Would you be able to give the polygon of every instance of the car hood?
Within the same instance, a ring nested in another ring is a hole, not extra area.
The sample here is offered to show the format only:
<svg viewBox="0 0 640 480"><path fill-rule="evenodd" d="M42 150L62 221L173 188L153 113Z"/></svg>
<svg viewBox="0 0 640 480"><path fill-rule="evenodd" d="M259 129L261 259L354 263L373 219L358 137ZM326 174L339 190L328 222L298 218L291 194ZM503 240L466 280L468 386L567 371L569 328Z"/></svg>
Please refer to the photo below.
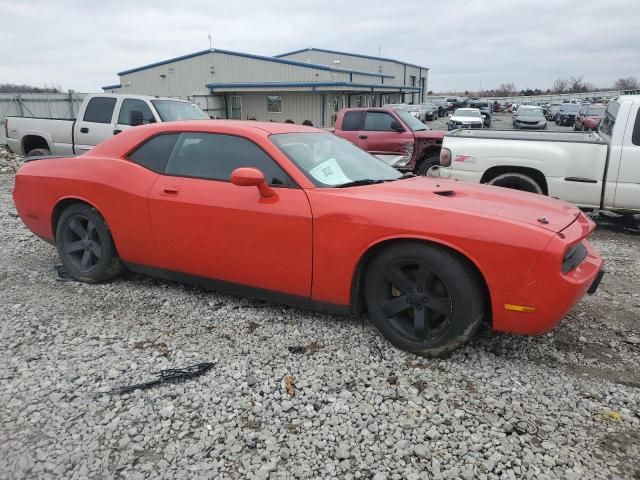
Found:
<svg viewBox="0 0 640 480"><path fill-rule="evenodd" d="M441 139L443 138L445 133L444 131L430 130L421 130L413 132L416 139Z"/></svg>
<svg viewBox="0 0 640 480"><path fill-rule="evenodd" d="M381 201L401 205L415 205L454 210L495 217L536 226L557 233L564 229L579 217L581 211L570 204L541 195L512 190L507 188L461 182L431 177L415 177L407 179L371 185L347 188L342 191L352 196L377 202Z"/></svg>
<svg viewBox="0 0 640 480"><path fill-rule="evenodd" d="M455 115L450 118L451 121L454 121L464 123L481 123L483 119L473 118L473 117L455 116Z"/></svg>

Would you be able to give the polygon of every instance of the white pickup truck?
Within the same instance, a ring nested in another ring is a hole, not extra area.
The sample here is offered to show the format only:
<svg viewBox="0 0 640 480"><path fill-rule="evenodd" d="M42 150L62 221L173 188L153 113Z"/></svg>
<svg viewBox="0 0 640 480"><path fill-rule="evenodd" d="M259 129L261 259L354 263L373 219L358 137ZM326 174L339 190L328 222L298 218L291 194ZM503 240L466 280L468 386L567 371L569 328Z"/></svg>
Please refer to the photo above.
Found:
<svg viewBox="0 0 640 480"><path fill-rule="evenodd" d="M598 132L584 133L502 131L494 130L457 130L444 136L439 165L430 168L428 175L451 179L502 186L552 196L575 204L581 208L595 210L607 210L625 214L638 214L640 210L640 95L618 97L610 101Z"/></svg>
<svg viewBox="0 0 640 480"><path fill-rule="evenodd" d="M134 95L100 94L92 94L86 96L79 110L77 119L57 119L8 116L3 123L9 149L15 153L31 156L38 155L66 155L83 153L102 141L115 135L128 128L143 124L181 120L209 119L208 115L191 102L176 99Z"/></svg>

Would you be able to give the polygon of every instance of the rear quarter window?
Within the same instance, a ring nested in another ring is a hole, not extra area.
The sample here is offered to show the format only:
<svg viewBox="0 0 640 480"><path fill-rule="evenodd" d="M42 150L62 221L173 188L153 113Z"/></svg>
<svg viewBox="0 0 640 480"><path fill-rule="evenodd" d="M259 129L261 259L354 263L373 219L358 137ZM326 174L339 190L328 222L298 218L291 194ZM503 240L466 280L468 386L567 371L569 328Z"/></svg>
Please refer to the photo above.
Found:
<svg viewBox="0 0 640 480"><path fill-rule="evenodd" d="M87 122L98 123L111 123L114 109L116 102L116 98L110 97L93 97L88 103L84 113L83 120Z"/></svg>
<svg viewBox="0 0 640 480"><path fill-rule="evenodd" d="M148 169L158 173L164 173L168 161L172 153L173 149L180 134L163 134L154 137L148 140L128 155L128 159Z"/></svg>

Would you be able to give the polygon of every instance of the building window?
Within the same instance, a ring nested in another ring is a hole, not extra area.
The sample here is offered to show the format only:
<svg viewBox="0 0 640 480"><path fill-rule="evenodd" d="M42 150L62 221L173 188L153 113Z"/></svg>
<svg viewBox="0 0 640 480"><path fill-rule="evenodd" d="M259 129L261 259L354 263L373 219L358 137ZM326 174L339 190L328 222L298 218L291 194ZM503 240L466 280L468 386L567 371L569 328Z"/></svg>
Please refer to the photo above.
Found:
<svg viewBox="0 0 640 480"><path fill-rule="evenodd" d="M282 113L281 110L282 97L280 96L267 96L267 112L270 113Z"/></svg>

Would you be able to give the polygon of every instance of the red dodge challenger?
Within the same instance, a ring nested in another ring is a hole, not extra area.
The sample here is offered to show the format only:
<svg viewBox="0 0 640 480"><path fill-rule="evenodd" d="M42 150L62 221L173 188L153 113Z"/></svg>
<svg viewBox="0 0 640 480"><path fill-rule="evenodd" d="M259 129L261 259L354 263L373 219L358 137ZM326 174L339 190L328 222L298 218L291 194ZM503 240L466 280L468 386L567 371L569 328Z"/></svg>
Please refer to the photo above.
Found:
<svg viewBox="0 0 640 480"><path fill-rule="evenodd" d="M571 205L538 195L489 186L404 175L346 141L317 129L289 124L208 120L154 124L127 130L78 157L44 157L28 159L16 175L13 197L21 219L36 235L56 245L63 264L72 276L83 282L105 282L117 276L124 268L160 277L299 306L342 312L365 312L388 340L404 350L431 356L447 353L469 340L484 319L496 330L534 335L552 329L587 291L594 292L602 275L603 260L587 240L595 224Z"/></svg>

